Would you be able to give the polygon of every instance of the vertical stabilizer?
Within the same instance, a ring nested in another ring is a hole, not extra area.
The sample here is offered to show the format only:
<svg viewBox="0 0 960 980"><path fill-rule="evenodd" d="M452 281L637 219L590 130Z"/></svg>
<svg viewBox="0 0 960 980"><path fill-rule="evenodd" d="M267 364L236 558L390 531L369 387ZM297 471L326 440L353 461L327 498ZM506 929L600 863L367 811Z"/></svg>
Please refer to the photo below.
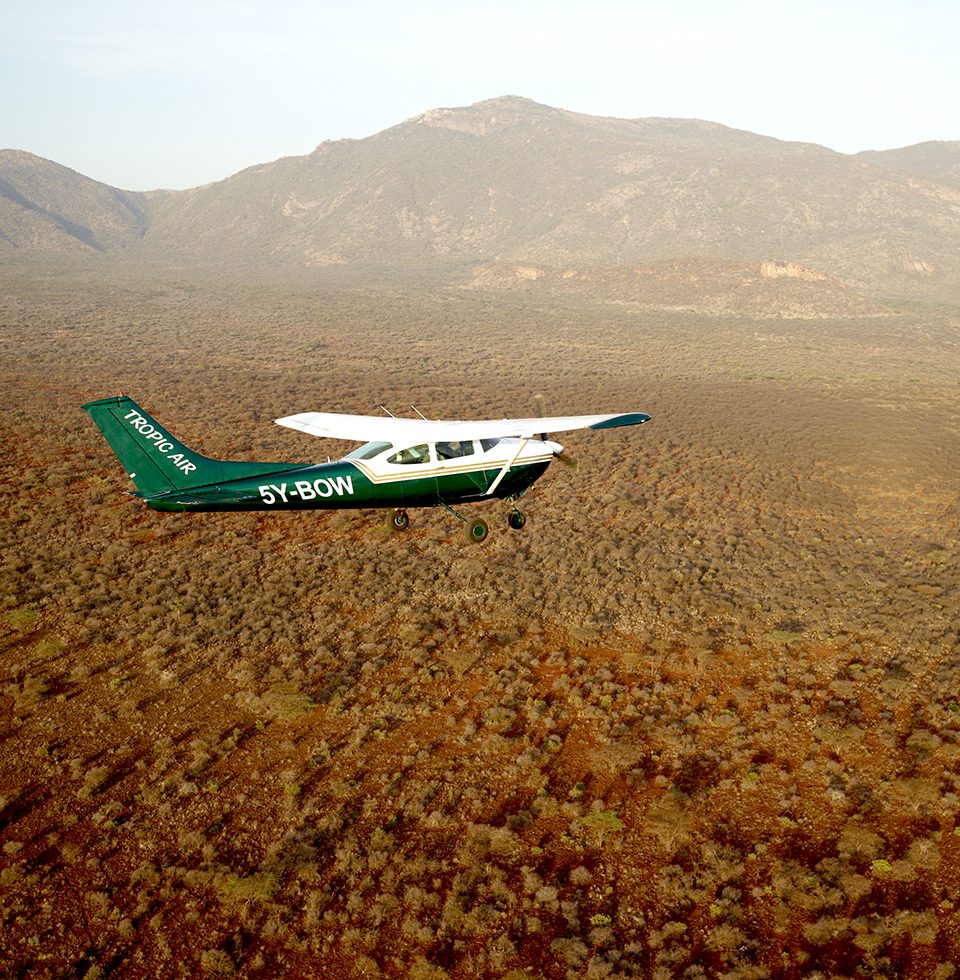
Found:
<svg viewBox="0 0 960 980"><path fill-rule="evenodd" d="M145 497L227 482L248 477L296 468L301 464L229 462L211 459L189 449L152 418L128 396L120 395L90 402L81 407L91 416L141 494Z"/></svg>

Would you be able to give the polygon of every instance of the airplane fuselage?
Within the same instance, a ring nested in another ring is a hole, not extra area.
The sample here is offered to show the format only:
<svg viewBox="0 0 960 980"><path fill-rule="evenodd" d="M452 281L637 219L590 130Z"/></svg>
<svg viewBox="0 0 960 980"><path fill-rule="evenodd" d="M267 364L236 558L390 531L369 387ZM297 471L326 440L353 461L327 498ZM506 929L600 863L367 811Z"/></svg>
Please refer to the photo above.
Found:
<svg viewBox="0 0 960 980"><path fill-rule="evenodd" d="M377 479L377 475L356 461L343 459L334 462L281 470L276 473L182 490L142 495L151 508L160 511L233 511L424 507L518 497L547 470L550 458L528 462L519 459L509 470L491 495L487 491L499 474L503 463L455 472L434 468L431 472L391 479Z"/></svg>

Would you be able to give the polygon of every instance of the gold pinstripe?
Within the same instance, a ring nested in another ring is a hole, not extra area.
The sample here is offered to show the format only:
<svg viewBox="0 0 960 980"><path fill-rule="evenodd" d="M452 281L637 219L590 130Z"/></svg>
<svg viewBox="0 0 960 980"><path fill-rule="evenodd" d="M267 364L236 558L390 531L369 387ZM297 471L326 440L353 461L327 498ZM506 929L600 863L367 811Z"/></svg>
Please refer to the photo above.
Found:
<svg viewBox="0 0 960 980"><path fill-rule="evenodd" d="M432 467L428 469L422 469L419 464L410 464L415 471L388 475L376 474L361 460L348 458L344 460L357 467L372 484L392 483L416 479L473 473L482 474L486 470L500 470L509 460L490 461L481 466L473 465L464 465L445 467ZM551 460L553 456L552 452L548 454L525 458L514 462L511 470L518 467Z"/></svg>

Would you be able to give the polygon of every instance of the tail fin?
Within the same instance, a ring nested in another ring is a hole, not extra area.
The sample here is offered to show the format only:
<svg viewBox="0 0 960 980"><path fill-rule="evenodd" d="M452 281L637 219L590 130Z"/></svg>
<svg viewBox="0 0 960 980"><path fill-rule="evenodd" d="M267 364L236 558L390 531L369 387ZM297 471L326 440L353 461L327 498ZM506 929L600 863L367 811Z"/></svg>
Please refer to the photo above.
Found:
<svg viewBox="0 0 960 980"><path fill-rule="evenodd" d="M220 483L297 467L303 464L229 462L210 459L186 447L153 419L128 396L122 395L92 401L81 407L88 412L133 481L141 496L145 497Z"/></svg>

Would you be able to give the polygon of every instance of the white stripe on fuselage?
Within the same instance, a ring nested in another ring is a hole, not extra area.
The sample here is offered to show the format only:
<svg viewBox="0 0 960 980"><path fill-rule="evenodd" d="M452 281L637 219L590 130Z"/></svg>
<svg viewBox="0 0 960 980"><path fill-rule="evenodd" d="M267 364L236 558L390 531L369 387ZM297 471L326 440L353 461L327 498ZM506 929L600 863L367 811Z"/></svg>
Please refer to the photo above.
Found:
<svg viewBox="0 0 960 980"><path fill-rule="evenodd" d="M446 475L476 474L482 476L486 470L499 470L509 461L506 459L485 461L481 464L438 467L421 464L400 464L405 472L393 473L375 473L365 461L352 458L347 458L342 461L355 465L374 485L435 477L440 478ZM516 460L511 469L551 460L553 456L552 452L534 457L526 457Z"/></svg>

